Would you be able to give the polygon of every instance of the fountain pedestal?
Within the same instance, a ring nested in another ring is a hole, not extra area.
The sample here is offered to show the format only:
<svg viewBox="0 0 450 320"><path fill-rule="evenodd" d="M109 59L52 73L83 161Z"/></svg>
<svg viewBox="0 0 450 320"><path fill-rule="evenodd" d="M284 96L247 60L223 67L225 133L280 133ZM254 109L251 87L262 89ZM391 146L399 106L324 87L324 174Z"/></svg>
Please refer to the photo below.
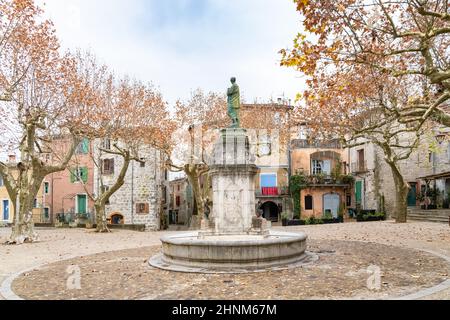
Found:
<svg viewBox="0 0 450 320"><path fill-rule="evenodd" d="M213 202L212 214L210 218L211 222L203 224L207 227L199 233L200 237L223 235L233 235L258 234L258 228L254 228L253 223L256 209L255 186L255 178L258 172L258 169L250 152L250 146L248 137L245 129L225 129L221 131L221 136L214 148L214 161L211 167L210 175L212 180Z"/></svg>
<svg viewBox="0 0 450 320"><path fill-rule="evenodd" d="M203 219L201 231L164 237L161 240L163 245L161 254L150 259L150 265L166 270L186 272L213 273L239 273L293 267L311 261L311 255L305 254L307 236L303 233L290 233L270 231L270 222L256 215L255 179L258 172L254 157L250 151L249 139L245 129L223 129L214 149L214 155L210 173L212 179L213 199L213 208L209 220Z"/></svg>

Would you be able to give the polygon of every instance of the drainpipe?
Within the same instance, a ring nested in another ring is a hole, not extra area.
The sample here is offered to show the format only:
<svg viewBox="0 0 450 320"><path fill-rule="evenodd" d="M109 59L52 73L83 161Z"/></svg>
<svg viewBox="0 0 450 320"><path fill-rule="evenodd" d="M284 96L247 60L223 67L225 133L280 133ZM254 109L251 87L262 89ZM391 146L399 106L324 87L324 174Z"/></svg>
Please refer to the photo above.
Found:
<svg viewBox="0 0 450 320"><path fill-rule="evenodd" d="M132 170L131 183L131 224L134 224L134 161L132 161L131 166Z"/></svg>
<svg viewBox="0 0 450 320"><path fill-rule="evenodd" d="M43 188L42 200L41 213L40 212L41 219L43 223L45 217L44 216L45 201L46 200L45 193L45 182L46 184L45 178L42 186L41 184L42 190Z"/></svg>
<svg viewBox="0 0 450 320"><path fill-rule="evenodd" d="M52 173L51 176L51 209L50 218L52 225L55 221L54 220L54 173Z"/></svg>

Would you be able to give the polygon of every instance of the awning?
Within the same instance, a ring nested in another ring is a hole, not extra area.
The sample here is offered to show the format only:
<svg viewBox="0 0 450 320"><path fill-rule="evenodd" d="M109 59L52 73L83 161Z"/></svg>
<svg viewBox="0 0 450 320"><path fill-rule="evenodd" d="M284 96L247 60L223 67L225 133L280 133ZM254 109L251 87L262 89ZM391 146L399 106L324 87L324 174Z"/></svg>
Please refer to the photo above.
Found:
<svg viewBox="0 0 450 320"><path fill-rule="evenodd" d="M418 178L418 179L425 180L436 180L446 178L450 178L450 172L443 172L445 173L436 174L423 177Z"/></svg>

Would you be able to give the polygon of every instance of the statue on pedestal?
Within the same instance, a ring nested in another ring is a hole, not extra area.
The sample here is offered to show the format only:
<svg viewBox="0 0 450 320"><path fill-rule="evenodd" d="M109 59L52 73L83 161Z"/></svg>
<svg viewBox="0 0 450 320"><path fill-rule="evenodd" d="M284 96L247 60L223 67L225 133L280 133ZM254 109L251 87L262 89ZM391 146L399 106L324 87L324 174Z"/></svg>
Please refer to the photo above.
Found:
<svg viewBox="0 0 450 320"><path fill-rule="evenodd" d="M240 118L239 114L240 106L240 91L239 87L236 82L236 78L234 76L231 80L232 86L227 90L228 104L228 116L231 118L232 122L231 128L240 128Z"/></svg>

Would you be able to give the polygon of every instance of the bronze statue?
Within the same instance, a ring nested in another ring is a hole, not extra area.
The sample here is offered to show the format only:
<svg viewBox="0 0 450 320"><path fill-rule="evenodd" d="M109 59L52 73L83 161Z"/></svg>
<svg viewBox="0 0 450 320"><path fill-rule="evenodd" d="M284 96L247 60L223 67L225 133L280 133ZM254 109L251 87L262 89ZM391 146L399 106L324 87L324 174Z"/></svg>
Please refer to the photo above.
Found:
<svg viewBox="0 0 450 320"><path fill-rule="evenodd" d="M239 87L236 83L236 79L234 76L231 80L232 86L228 89L227 93L228 99L228 114L232 121L232 125L231 128L240 128L240 118L239 114L240 106L240 91Z"/></svg>

